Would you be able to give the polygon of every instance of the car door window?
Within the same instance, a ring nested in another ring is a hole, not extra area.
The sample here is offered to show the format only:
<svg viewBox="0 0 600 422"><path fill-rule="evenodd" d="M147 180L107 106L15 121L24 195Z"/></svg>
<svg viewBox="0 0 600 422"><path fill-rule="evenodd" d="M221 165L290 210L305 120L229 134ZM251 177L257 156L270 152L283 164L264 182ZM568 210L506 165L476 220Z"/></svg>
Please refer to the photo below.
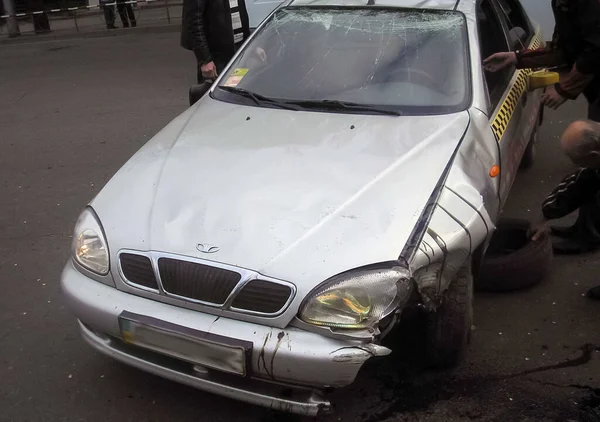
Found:
<svg viewBox="0 0 600 422"><path fill-rule="evenodd" d="M505 32L498 15L490 0L484 0L480 2L478 9L478 29L481 53L482 58L486 58L495 53L510 51ZM498 72L486 72L485 77L490 99L491 110L495 109L507 88L511 78L515 70L514 65Z"/></svg>
<svg viewBox="0 0 600 422"><path fill-rule="evenodd" d="M509 42L512 50L523 49L529 44L534 34L534 29L520 1L521 0L497 0L499 8L500 17L506 24L510 32L509 35Z"/></svg>

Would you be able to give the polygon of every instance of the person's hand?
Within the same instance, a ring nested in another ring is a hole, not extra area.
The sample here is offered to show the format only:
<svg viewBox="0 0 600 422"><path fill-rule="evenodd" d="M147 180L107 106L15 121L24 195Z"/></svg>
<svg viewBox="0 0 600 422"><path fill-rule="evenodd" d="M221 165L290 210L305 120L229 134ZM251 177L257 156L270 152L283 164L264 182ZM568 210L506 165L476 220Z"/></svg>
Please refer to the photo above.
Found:
<svg viewBox="0 0 600 422"><path fill-rule="evenodd" d="M542 217L537 220L532 226L532 238L531 236L532 241L536 241L538 240L545 234L549 231L549 221L545 219Z"/></svg>
<svg viewBox="0 0 600 422"><path fill-rule="evenodd" d="M201 66L201 71L204 78L213 80L217 78L217 76L218 76L216 67L213 61L210 62Z"/></svg>
<svg viewBox="0 0 600 422"><path fill-rule="evenodd" d="M496 72L501 70L511 65L515 65L517 61L516 57L516 53L512 52L500 52L492 55L485 59L483 62L484 69L491 72Z"/></svg>
<svg viewBox="0 0 600 422"><path fill-rule="evenodd" d="M266 52L261 47L257 47L255 50L255 53L256 55L263 63L266 62L267 58Z"/></svg>
<svg viewBox="0 0 600 422"><path fill-rule="evenodd" d="M543 95L541 99L542 104L546 106L551 109L555 110L559 108L563 104L568 100L557 92L554 86L550 86Z"/></svg>

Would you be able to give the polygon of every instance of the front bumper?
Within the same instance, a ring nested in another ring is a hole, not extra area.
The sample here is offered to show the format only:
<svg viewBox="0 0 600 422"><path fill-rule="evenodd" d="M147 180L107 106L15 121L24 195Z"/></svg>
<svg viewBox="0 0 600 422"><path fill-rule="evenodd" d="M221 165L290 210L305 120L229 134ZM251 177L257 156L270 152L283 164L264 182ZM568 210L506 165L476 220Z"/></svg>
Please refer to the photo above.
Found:
<svg viewBox="0 0 600 422"><path fill-rule="evenodd" d="M330 403L323 398L318 390L329 387L343 387L353 382L360 368L369 357L387 355L391 351L381 346L354 341L329 338L293 327L282 330L266 326L225 318L221 318L132 295L95 281L81 274L70 261L64 268L61 278L61 288L67 305L79 320L82 334L85 340L97 350L123 362L152 373L209 392L229 397L238 400L279 410L311 416L330 408ZM227 374L212 370L196 371L193 364L129 345L121 339L119 316L124 311L153 318L195 330L253 343L250 362L251 376L247 377Z"/></svg>

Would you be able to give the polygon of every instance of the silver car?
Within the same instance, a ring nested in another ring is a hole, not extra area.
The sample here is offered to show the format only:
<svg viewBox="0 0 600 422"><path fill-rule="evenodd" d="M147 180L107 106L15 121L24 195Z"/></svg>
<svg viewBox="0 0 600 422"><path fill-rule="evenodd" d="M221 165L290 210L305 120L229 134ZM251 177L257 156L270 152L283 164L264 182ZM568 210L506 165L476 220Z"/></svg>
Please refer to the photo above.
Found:
<svg viewBox="0 0 600 422"><path fill-rule="evenodd" d="M526 69L485 74L480 63L491 53L544 45L538 26L528 18L518 0L294 0L285 2L264 20L214 83L201 88L201 97L142 147L116 174L84 210L75 227L72 257L60 277L64 297L79 323L84 340L100 352L151 373L230 398L295 413L314 415L332 406L322 391L351 385L365 361L391 353L380 341L395 328L407 310L420 309L428 320L428 356L438 366L456 365L464 356L472 323L473 280L519 167L531 163L541 115L539 82L553 79Z"/></svg>

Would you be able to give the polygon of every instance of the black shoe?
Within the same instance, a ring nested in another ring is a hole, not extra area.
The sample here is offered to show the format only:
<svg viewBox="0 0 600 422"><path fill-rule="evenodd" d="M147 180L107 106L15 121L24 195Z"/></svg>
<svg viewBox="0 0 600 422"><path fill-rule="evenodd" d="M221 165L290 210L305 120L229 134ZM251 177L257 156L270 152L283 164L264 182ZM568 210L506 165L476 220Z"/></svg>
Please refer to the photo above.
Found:
<svg viewBox="0 0 600 422"><path fill-rule="evenodd" d="M136 21L132 21L131 24L132 27L136 27L137 26L137 22Z"/></svg>
<svg viewBox="0 0 600 422"><path fill-rule="evenodd" d="M574 255L581 254L593 251L597 249L599 245L594 243L586 242L580 239L574 238L570 238L564 240L553 242L553 249L554 253L558 254L567 255Z"/></svg>
<svg viewBox="0 0 600 422"><path fill-rule="evenodd" d="M113 25L108 25L107 28L110 29L117 29L117 26Z"/></svg>
<svg viewBox="0 0 600 422"><path fill-rule="evenodd" d="M577 227L574 225L568 227L552 226L550 227L551 231L551 234L557 237L564 238L570 238L576 235L577 233Z"/></svg>
<svg viewBox="0 0 600 422"><path fill-rule="evenodd" d="M596 287L589 289L587 293L587 297L592 299L595 300L600 300L600 286L596 286Z"/></svg>

